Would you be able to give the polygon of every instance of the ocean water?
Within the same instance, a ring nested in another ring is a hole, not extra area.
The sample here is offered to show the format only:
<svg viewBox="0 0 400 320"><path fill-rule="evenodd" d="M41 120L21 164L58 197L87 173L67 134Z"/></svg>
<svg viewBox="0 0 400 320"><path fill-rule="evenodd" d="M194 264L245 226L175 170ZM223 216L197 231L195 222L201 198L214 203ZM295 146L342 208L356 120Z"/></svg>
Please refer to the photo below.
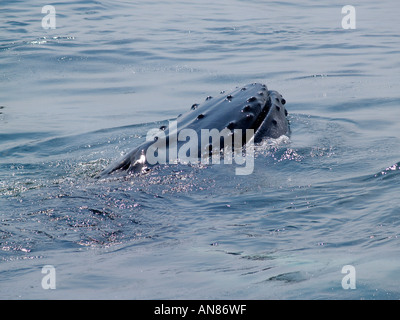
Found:
<svg viewBox="0 0 400 320"><path fill-rule="evenodd" d="M43 1L5 0L0 8L0 299L400 299L400 138L400 42L399 1L354 1L356 29L343 29L343 4L336 1L280 1L238 0L211 2L176 1L80 0L48 3L56 10L54 17L42 12ZM102 169L145 140L147 132L186 111L194 103L203 101L205 97L252 82L263 82L286 98L291 128L290 138L280 141L267 141L256 148L254 173L237 177L234 166L220 165L196 166L173 165L159 167L144 176L100 180L94 178ZM53 277L49 279L43 267L53 266ZM55 283L56 289L46 289L46 283ZM353 266L348 273L342 267Z"/></svg>

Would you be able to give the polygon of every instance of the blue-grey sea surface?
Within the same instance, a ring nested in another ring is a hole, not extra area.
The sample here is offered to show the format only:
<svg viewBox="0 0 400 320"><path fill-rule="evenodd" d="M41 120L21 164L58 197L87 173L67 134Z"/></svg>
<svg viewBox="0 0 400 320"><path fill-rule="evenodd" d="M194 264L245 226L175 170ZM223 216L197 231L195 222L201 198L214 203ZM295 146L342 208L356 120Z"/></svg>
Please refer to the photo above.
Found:
<svg viewBox="0 0 400 320"><path fill-rule="evenodd" d="M400 299L400 33L400 1L351 1L356 14L342 13L343 3L336 1L262 1L258 0L188 1L73 0L48 3L55 11L43 11L44 1L2 0L0 6L0 299ZM149 130L164 125L207 97L253 82L260 82L281 93L287 102L291 131L289 138L268 142L256 147L254 169L251 175L235 175L235 165L163 165L140 177L129 176L112 179L94 179L105 167L144 141ZM355 20L355 29L346 29L347 23ZM46 266L52 266L54 273L46 273Z"/></svg>

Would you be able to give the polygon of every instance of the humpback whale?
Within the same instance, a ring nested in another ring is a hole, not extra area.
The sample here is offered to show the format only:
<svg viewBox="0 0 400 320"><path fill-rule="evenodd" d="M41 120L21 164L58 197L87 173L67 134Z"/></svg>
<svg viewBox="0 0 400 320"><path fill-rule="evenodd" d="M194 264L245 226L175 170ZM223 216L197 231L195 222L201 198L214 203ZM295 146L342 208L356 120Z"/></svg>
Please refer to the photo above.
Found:
<svg viewBox="0 0 400 320"><path fill-rule="evenodd" d="M112 164L101 173L100 178L116 172L138 173L146 171L155 164L151 157L162 155L172 163L176 162L179 156L185 156L190 151L196 157L211 156L211 152L216 149L221 150L221 143L229 142L228 149L237 146L241 147L250 141L255 143L259 142L264 138L278 138L289 133L289 124L287 118L288 113L285 107L286 100L277 91L269 90L265 84L253 83L242 87L238 87L230 93L223 91L214 97L208 96L202 104L193 104L188 112L178 116L175 122L171 123L167 126L161 126L142 144L127 154L121 159ZM204 138L204 132L217 132L217 138L209 140ZM187 138L191 138L190 145Z"/></svg>

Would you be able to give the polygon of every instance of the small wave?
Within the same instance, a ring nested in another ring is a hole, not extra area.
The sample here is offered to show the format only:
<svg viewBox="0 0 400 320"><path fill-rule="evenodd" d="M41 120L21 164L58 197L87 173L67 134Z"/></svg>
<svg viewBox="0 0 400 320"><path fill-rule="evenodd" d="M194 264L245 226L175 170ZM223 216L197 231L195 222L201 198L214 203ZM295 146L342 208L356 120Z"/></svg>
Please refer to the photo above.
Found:
<svg viewBox="0 0 400 320"><path fill-rule="evenodd" d="M0 51L4 51L16 48L28 46L36 46L48 44L61 43L68 41L76 40L76 36L55 36L51 37L40 37L33 40L20 40L8 42L0 44Z"/></svg>
<svg viewBox="0 0 400 320"><path fill-rule="evenodd" d="M2 110L6 107L4 106L0 106L0 121L4 121L5 119L5 117L3 111Z"/></svg>
<svg viewBox="0 0 400 320"><path fill-rule="evenodd" d="M375 174L374 177L381 177L386 179L394 176L400 174L400 162L394 164L393 165L386 168L380 172Z"/></svg>
<svg viewBox="0 0 400 320"><path fill-rule="evenodd" d="M329 74L317 74L307 75L295 77L288 78L287 80L294 80L313 79L318 79L337 77L337 78L344 77L364 77L371 76L364 73L359 72L355 71L347 71L343 73Z"/></svg>
<svg viewBox="0 0 400 320"><path fill-rule="evenodd" d="M43 157L52 157L57 155L66 154L76 151L85 150L89 148L100 147L115 142L120 139L126 140L130 137L141 138L144 136L140 133L146 131L141 128L159 126L161 122L137 124L124 126L105 128L89 132L73 135L57 136L52 132L41 131L35 132L18 132L14 133L0 134L0 158L2 162L7 161L7 158L23 158L29 155L36 154ZM125 138L120 136L128 131L131 133Z"/></svg>

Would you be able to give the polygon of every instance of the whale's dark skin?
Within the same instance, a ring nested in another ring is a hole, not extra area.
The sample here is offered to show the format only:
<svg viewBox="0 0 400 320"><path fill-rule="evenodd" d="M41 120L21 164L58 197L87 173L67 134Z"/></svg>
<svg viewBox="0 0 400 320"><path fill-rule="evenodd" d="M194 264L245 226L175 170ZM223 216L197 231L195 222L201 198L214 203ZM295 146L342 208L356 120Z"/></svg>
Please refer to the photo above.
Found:
<svg viewBox="0 0 400 320"><path fill-rule="evenodd" d="M207 97L205 101L201 104L195 104L191 107L190 111L182 115L177 118L177 130L164 126L160 128L165 135L167 150L168 148L169 138L173 133L176 137L182 129L192 129L196 131L199 138L201 129L216 129L220 131L227 129L234 134L234 129L241 129L243 136L242 140L244 145L247 142L245 138L246 129L254 129L254 134L253 138L255 143L259 142L264 138L278 138L289 133L289 126L287 118L287 112L284 106L286 102L281 95L276 91L271 91L267 89L266 85L258 83L253 83L237 89L229 93L222 92L216 97ZM104 177L114 172L125 171L129 173L142 172L150 167L146 159L146 151L156 141L147 141L126 155L120 160L110 166L102 172L100 176ZM177 141L177 148L184 144L186 141ZM205 151L200 149L201 144L199 143L199 148L198 155Z"/></svg>

